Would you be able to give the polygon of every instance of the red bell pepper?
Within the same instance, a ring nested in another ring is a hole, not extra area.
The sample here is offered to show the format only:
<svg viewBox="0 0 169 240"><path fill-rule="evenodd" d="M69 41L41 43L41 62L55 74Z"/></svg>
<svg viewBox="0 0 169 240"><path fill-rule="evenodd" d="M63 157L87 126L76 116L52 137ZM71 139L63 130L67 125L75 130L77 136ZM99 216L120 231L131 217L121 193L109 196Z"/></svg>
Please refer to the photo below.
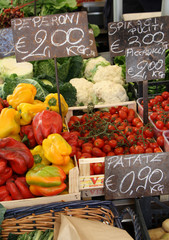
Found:
<svg viewBox="0 0 169 240"><path fill-rule="evenodd" d="M3 172L0 173L0 186L1 186L6 183L7 180L11 177L13 172L12 169L13 168L7 167L6 167Z"/></svg>
<svg viewBox="0 0 169 240"><path fill-rule="evenodd" d="M34 162L33 156L30 151L26 146L24 143L19 142L12 138L8 137L6 138L0 139L0 158L5 160L10 163L9 164L14 172L18 174L23 174L29 169L33 166Z"/></svg>
<svg viewBox="0 0 169 240"><path fill-rule="evenodd" d="M34 148L37 144L34 136L33 129L32 125L30 124L31 125L26 125L21 127L20 131L20 135L23 143L25 143L25 145L29 148Z"/></svg>
<svg viewBox="0 0 169 240"><path fill-rule="evenodd" d="M1 186L0 189L0 201L7 201L12 200L12 198L9 193L6 187L7 186Z"/></svg>
<svg viewBox="0 0 169 240"><path fill-rule="evenodd" d="M55 133L61 133L63 126L63 124L61 116L56 112L48 110L44 110L44 111L37 113L35 117L33 119L32 125L35 138L38 144L41 145L43 140L48 137L48 135Z"/></svg>
<svg viewBox="0 0 169 240"><path fill-rule="evenodd" d="M6 187L11 196L13 200L18 200L23 199L23 198L20 192L15 183L15 182L14 178L9 178L11 179L8 179L6 183Z"/></svg>
<svg viewBox="0 0 169 240"><path fill-rule="evenodd" d="M0 174L3 173L7 165L7 161L3 159L0 159Z"/></svg>

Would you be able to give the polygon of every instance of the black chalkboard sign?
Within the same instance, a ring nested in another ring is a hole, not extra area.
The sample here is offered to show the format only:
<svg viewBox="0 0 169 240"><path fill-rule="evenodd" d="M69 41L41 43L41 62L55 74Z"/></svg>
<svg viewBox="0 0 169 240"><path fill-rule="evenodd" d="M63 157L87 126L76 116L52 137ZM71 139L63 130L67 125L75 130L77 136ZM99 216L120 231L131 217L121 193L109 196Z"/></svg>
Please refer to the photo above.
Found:
<svg viewBox="0 0 169 240"><path fill-rule="evenodd" d="M164 44L169 43L169 16L164 16L162 17L150 18L146 19L129 21L115 22L110 22L108 25L108 29L109 45L110 53L112 57L115 56L125 55L125 49L128 48L147 46L149 46L153 44Z"/></svg>
<svg viewBox="0 0 169 240"><path fill-rule="evenodd" d="M164 79L165 77L165 52L166 48L162 46L157 45L137 48L128 48L125 50L126 62L126 81L129 82L135 82L147 80L158 79Z"/></svg>
<svg viewBox="0 0 169 240"><path fill-rule="evenodd" d="M13 36L12 29L10 28L3 28L5 29L0 29L0 58L8 57L9 56L15 55L15 51L14 47Z"/></svg>
<svg viewBox="0 0 169 240"><path fill-rule="evenodd" d="M88 50L89 42L88 23L87 16L87 12L74 12L70 13L66 13L46 16L37 16L29 18L13 19L11 22L13 32L13 36L15 45L15 52L16 58L18 62L27 61L46 59L58 57L65 57L85 54L85 51Z"/></svg>
<svg viewBox="0 0 169 240"><path fill-rule="evenodd" d="M167 151L162 153L151 153L131 155L122 155L107 157L105 159L105 197L107 200L114 199L135 198L137 197L148 196L153 196L160 195L169 194L169 163L168 165L169 154Z"/></svg>
<svg viewBox="0 0 169 240"><path fill-rule="evenodd" d="M87 52L87 48L84 55L82 53L82 57L85 58L93 58L98 56L98 53L95 40L94 34L92 29L89 29L89 40L90 44L89 45L88 50Z"/></svg>

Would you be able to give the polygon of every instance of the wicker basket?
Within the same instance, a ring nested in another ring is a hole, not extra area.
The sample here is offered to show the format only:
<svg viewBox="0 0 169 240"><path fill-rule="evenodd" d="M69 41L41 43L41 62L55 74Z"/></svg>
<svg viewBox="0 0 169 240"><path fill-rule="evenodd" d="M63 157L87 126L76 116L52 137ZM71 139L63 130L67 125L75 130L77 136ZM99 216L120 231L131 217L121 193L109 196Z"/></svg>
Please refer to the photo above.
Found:
<svg viewBox="0 0 169 240"><path fill-rule="evenodd" d="M5 219L1 225L2 229L1 236L4 240L7 239L8 234L11 233L16 234L20 234L38 229L40 230L53 229L55 220L59 219L61 213L68 215L86 219L97 220L110 225L115 226L119 228L123 228L121 222L122 218L120 217L118 212L116 208L111 201L101 201L93 200L91 201L77 201L61 203L56 203L26 207L11 209L6 210ZM139 236L138 231L135 231L136 235ZM134 239L138 240L141 239L137 237Z"/></svg>

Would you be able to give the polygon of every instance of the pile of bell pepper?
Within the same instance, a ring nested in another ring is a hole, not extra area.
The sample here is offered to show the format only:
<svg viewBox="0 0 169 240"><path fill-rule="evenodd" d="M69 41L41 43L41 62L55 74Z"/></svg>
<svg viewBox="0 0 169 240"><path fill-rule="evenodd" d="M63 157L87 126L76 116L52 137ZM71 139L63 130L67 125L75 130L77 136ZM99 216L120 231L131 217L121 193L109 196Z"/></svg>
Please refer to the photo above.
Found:
<svg viewBox="0 0 169 240"><path fill-rule="evenodd" d="M58 93L49 94L46 98L44 102L36 100L36 88L33 84L20 83L14 90L12 95L9 95L2 106L0 114L0 201L15 200L29 198L36 196L50 196L58 194L65 190L67 186L65 183L66 176L69 172L70 169L74 167L74 163L71 158L72 148L70 144L62 137L63 131L65 131L66 126L64 123L64 118L68 110L68 106L61 94L60 96L62 113L62 117L59 113Z"/></svg>

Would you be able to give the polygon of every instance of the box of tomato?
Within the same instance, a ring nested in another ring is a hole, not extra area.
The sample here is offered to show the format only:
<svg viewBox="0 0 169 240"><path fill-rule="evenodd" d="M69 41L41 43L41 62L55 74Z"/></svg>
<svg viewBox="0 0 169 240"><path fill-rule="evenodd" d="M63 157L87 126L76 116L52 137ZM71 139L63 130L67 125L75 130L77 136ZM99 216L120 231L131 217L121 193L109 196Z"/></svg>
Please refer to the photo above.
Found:
<svg viewBox="0 0 169 240"><path fill-rule="evenodd" d="M103 105L92 107L83 107L69 108L67 116L67 123L71 134L75 135L72 147L74 150L74 154L78 162L80 173L80 191L88 191L88 196L94 196L91 194L98 194L94 190L103 188L104 182L104 164L106 156L122 155L127 154L138 154L145 153L162 152L161 148L154 139L154 135L152 129L149 125L144 126L142 121L136 112L136 102L132 101L113 105Z"/></svg>

